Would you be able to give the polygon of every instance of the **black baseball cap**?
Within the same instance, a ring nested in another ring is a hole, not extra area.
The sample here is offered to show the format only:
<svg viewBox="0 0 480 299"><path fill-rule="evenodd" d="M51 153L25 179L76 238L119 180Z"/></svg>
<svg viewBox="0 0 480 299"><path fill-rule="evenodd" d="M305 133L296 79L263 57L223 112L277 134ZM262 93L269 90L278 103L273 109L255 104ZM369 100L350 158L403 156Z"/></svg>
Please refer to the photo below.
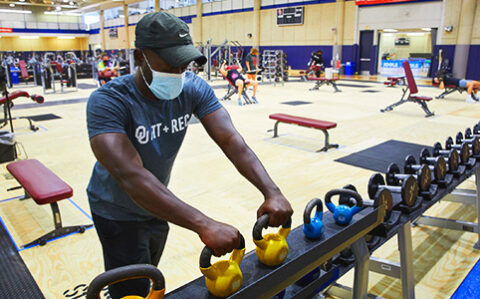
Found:
<svg viewBox="0 0 480 299"><path fill-rule="evenodd" d="M174 67L181 67L193 61L200 65L206 64L207 58L196 48L193 45L192 39L189 33L189 29L186 23L174 15L166 12L155 12L146 15L137 23L135 31L136 36L135 47L140 48L147 48L153 51L169 64Z"/></svg>

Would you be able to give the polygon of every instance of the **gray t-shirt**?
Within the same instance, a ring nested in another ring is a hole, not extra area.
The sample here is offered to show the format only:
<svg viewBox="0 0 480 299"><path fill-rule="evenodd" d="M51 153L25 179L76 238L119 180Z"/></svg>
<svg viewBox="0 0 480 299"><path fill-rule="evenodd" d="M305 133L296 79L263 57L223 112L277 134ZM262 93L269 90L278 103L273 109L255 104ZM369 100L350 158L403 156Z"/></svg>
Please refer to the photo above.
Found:
<svg viewBox="0 0 480 299"><path fill-rule="evenodd" d="M184 138L189 121L193 114L200 119L222 107L210 86L204 80L187 71L182 93L175 100L154 100L144 97L135 85L133 75L122 76L101 87L91 94L87 104L87 124L89 137L104 133L121 133L126 134L141 157L144 167L159 179L164 185L168 184L173 164ZM100 163L96 162L87 190L90 205L92 213L111 220L136 221L150 220L155 216L138 206L120 187L118 183Z"/></svg>

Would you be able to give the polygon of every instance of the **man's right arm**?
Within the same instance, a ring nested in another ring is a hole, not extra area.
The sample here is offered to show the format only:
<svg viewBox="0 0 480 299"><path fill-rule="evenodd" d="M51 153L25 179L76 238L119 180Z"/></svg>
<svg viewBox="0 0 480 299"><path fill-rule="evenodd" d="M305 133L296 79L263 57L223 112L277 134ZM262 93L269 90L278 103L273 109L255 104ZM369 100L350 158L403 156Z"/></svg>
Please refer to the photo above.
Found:
<svg viewBox="0 0 480 299"><path fill-rule="evenodd" d="M160 218L196 232L204 243L215 251L215 255L219 256L227 253L237 247L240 243L238 230L229 225L217 222L203 214L198 210L182 201L178 198L148 170L144 168L141 158L133 145L124 133L106 133L93 136L90 140L91 147L97 159L117 181L122 189L141 207Z"/></svg>

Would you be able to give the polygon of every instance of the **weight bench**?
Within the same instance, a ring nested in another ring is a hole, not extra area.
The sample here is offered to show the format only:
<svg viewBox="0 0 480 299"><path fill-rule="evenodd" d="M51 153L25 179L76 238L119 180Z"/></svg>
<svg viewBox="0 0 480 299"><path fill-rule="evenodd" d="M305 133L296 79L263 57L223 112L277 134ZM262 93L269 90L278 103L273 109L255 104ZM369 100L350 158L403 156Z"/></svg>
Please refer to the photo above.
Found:
<svg viewBox="0 0 480 299"><path fill-rule="evenodd" d="M312 128L321 130L325 136L325 142L324 147L316 152L327 151L331 148L337 148L340 146L337 144L329 144L329 137L328 130L336 127L337 123L319 120L301 117L284 114L278 113L269 115L270 119L276 120L273 130L274 134L273 138L278 137L278 127L279 123L283 123L294 124L300 126Z"/></svg>
<svg viewBox="0 0 480 299"><path fill-rule="evenodd" d="M238 90L234 83L232 82L226 77L222 75L222 77L228 81L229 85L228 84L228 89L226 95L221 98L220 101L230 100L233 95L238 93ZM248 96L246 92L247 88L246 89L247 81L249 80L245 80L245 83L244 88L242 93L242 97L244 101L245 104L254 104L259 102L254 101ZM227 71L233 69L238 69L238 66L227 66L226 69Z"/></svg>
<svg viewBox="0 0 480 299"><path fill-rule="evenodd" d="M389 87L393 87L397 85L405 85L405 78L404 76L401 76L397 77L387 77L387 81L384 81L384 85L387 85Z"/></svg>
<svg viewBox="0 0 480 299"><path fill-rule="evenodd" d="M464 92L465 92L469 89L468 88L460 87L453 85L448 85L450 86L445 86L445 89L440 95L436 96L436 99L443 99L445 96L457 91L461 94Z"/></svg>
<svg viewBox="0 0 480 299"><path fill-rule="evenodd" d="M406 76L407 86L402 89L403 93L401 99L397 102L386 107L386 108L379 110L382 112L392 111L395 107L407 102L411 102L419 104L426 114L426 118L434 115L434 113L430 111L428 107L427 102L432 100L432 98L424 96L417 95L418 89L412 72L408 61L404 61L403 65ZM409 92L407 96L408 90Z"/></svg>
<svg viewBox="0 0 480 299"><path fill-rule="evenodd" d="M332 79L313 77L308 77L307 79L310 81L316 81L316 83L314 87L308 90L310 90L310 91L314 90L318 90L322 85L330 85L334 88L334 92L341 92L341 90L339 90L335 82L336 81L340 79L338 78L330 78Z"/></svg>
<svg viewBox="0 0 480 299"><path fill-rule="evenodd" d="M57 203L58 201L72 197L73 193L73 189L36 159L30 159L13 162L7 165L7 169L23 188L26 196L22 199L32 198L38 205L50 204L52 210L55 229L31 242L20 247L27 248L38 244L45 245L48 241L76 232L82 233L89 227L93 226L93 224L87 225L82 225L63 227L59 208ZM21 187L15 187L8 190L17 189Z"/></svg>

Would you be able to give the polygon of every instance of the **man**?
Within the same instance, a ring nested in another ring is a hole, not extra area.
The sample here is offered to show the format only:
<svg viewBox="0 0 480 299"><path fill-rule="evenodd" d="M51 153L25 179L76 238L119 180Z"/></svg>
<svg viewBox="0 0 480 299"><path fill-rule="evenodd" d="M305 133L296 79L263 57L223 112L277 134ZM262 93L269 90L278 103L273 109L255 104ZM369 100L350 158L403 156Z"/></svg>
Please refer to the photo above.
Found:
<svg viewBox="0 0 480 299"><path fill-rule="evenodd" d="M248 88L253 85L253 94L252 98L254 102L258 102L256 98L256 93L258 86L258 82L254 80L245 80L243 76L240 73L243 69L238 61L236 67L230 67L226 68L226 61L223 61L219 72L237 88L238 98L238 104L242 106L242 95L244 88Z"/></svg>
<svg viewBox="0 0 480 299"><path fill-rule="evenodd" d="M240 245L239 231L230 225L216 221L176 197L167 187L175 158L183 141L190 118L195 114L211 137L219 146L241 174L260 190L265 198L257 212L257 217L267 213L270 217L269 225L278 226L286 222L293 213L291 206L271 179L258 159L235 129L227 112L219 103L212 89L204 80L185 70L192 60L203 65L207 60L192 44L187 25L175 16L165 12L156 12L144 16L137 25L134 56L137 70L134 74L123 76L106 84L92 93L87 105L87 122L91 147L97 159L87 190L92 216L102 247L106 270L130 264L145 263L158 265L167 237L170 222L196 232L204 244L212 249L216 256L222 256ZM149 280L137 279L108 286L113 299L133 294L146 296L149 289Z"/></svg>
<svg viewBox="0 0 480 299"><path fill-rule="evenodd" d="M447 86L453 86L467 89L467 93L473 101L480 101L476 95L477 91L480 86L480 82L478 81L462 79L446 76L443 72L439 72L433 79L433 83L439 84L439 88L443 89Z"/></svg>
<svg viewBox="0 0 480 299"><path fill-rule="evenodd" d="M320 77L321 73L324 68L323 54L322 50L318 50L317 52L312 53L311 59L310 60L308 64L309 69L313 69L312 70L315 74L316 77Z"/></svg>
<svg viewBox="0 0 480 299"><path fill-rule="evenodd" d="M251 81L256 81L256 79L258 71L258 49L254 48L252 48L246 58L246 66L247 70L246 75L247 73L247 79Z"/></svg>

